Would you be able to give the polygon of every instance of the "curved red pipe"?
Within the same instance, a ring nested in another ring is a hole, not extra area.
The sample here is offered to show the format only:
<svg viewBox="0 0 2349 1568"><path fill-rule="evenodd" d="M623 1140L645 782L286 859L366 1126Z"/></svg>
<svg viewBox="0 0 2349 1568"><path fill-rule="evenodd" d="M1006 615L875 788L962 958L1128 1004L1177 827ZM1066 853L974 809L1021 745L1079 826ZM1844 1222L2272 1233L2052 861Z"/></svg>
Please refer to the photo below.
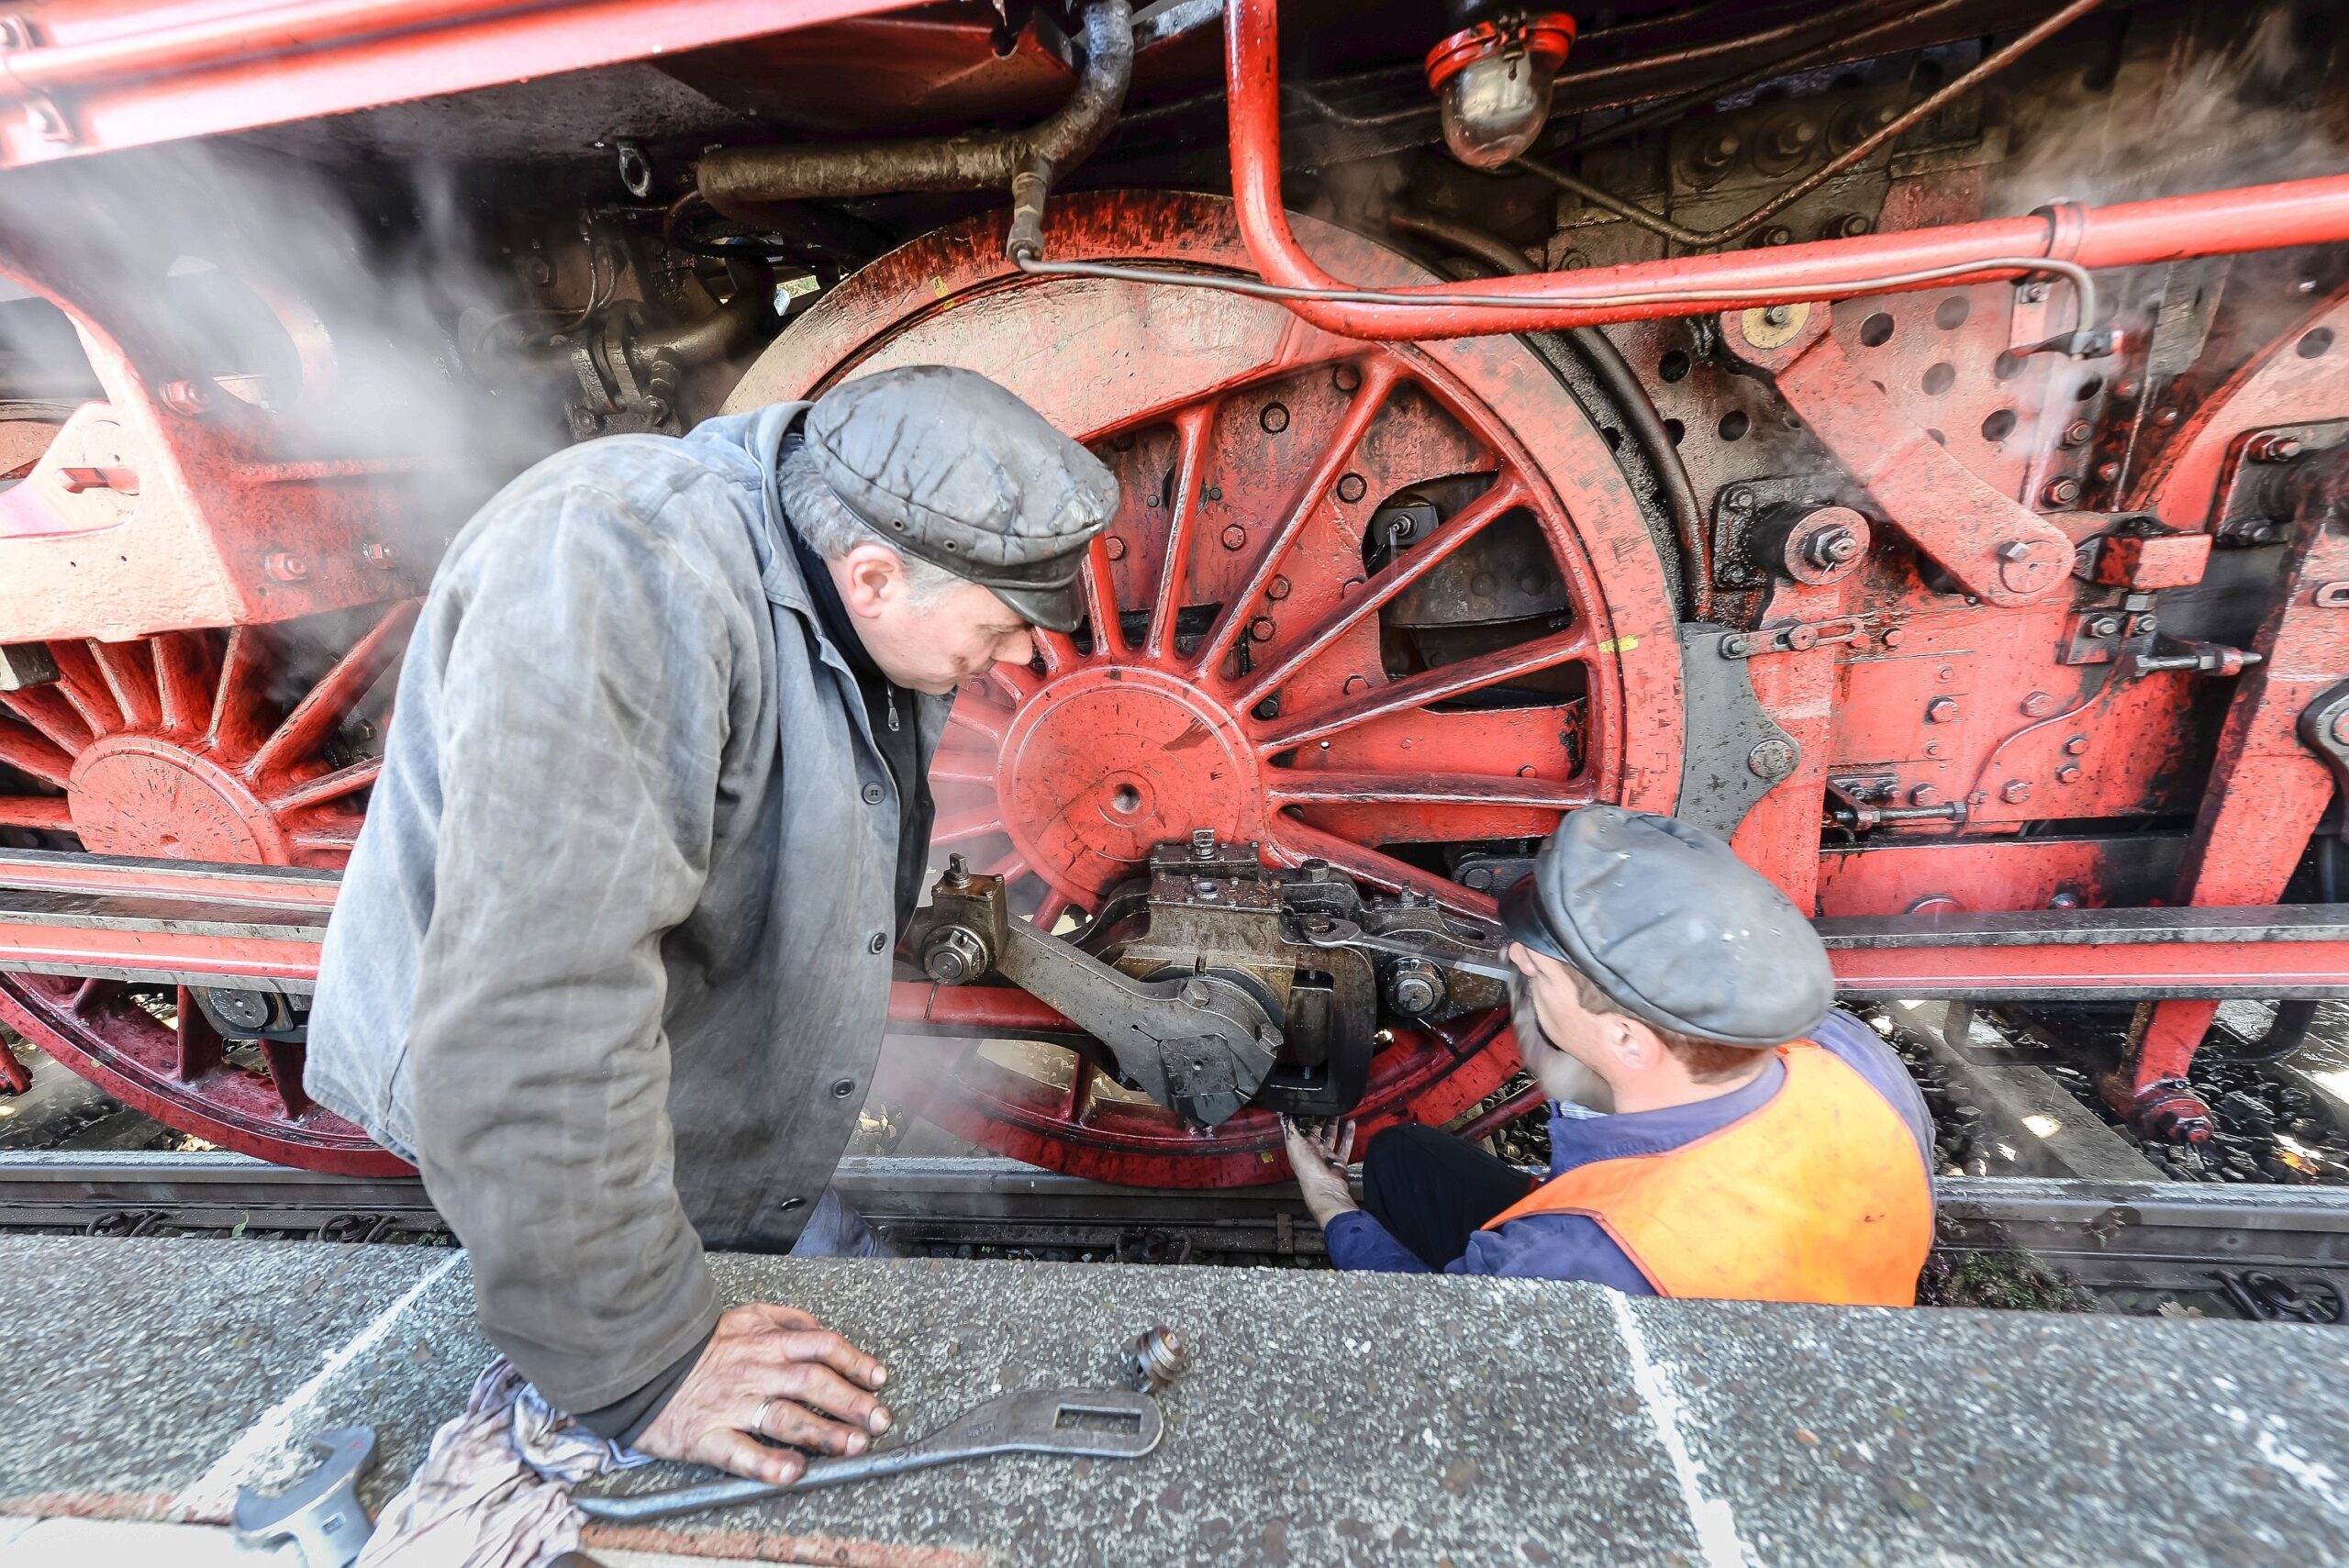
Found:
<svg viewBox="0 0 2349 1568"><path fill-rule="evenodd" d="M2050 257L2099 269L2349 239L2349 174L2096 207L2067 206L2049 213L1896 233L1563 272L1531 273L1480 281L1474 285L1425 284L1381 292L1438 296L1429 304L1286 300L1297 316L1326 330L1366 340L1411 340L1543 330L1746 308L1787 300L1937 287L2016 275L2016 269L1981 265L1996 258ZM1329 276L1305 253L1289 228L1280 196L1279 89L1275 0L1227 0L1226 32L1232 175L1241 232L1252 259L1266 280L1285 287L1341 290L1364 287ZM1620 296L1670 290L1721 291L1720 300L1625 303ZM1980 272L1890 286L1879 281L1889 275L1971 264ZM1464 292L1523 302L1505 307L1439 303Z"/></svg>

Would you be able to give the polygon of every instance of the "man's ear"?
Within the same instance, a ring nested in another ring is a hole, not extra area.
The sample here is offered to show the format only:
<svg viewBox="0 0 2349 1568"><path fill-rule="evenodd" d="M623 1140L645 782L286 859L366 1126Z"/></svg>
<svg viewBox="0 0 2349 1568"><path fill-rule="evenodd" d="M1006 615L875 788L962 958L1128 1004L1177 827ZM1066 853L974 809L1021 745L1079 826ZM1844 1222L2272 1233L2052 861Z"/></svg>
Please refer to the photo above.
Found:
<svg viewBox="0 0 2349 1568"><path fill-rule="evenodd" d="M852 615L869 619L878 616L887 603L903 590L904 564L894 551L880 544L861 544L854 547L835 564L835 577L844 606Z"/></svg>
<svg viewBox="0 0 2349 1568"><path fill-rule="evenodd" d="M1609 1049L1627 1068L1644 1073L1658 1065L1666 1050L1660 1040L1628 1016L1618 1014L1608 1018Z"/></svg>

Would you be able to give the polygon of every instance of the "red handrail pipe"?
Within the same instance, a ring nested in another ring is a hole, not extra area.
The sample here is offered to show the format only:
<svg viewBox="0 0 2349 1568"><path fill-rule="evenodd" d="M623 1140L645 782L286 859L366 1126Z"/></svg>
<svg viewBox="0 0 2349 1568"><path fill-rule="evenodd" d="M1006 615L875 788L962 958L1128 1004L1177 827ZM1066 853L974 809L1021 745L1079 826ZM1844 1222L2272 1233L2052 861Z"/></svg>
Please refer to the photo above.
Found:
<svg viewBox="0 0 2349 1568"><path fill-rule="evenodd" d="M1421 284L1381 292L1433 296L1426 304L1285 300L1299 317L1324 330L1365 340L1411 340L1547 330L2014 277L2018 268L1984 265L1998 258L2044 257L2098 269L2349 240L2349 175L2336 175L2090 208L2069 204L2027 216L1896 233L1560 272L1528 273L1459 284ZM1267 282L1291 289L1349 290L1364 287L1330 277L1304 251L1290 229L1280 196L1280 102L1275 0L1227 0L1226 32L1231 167L1240 230L1253 262ZM1979 271L1888 284L1889 277L1972 264ZM1500 306L1442 303L1464 292L1522 302ZM1718 299L1630 298L1696 291L1721 295Z"/></svg>

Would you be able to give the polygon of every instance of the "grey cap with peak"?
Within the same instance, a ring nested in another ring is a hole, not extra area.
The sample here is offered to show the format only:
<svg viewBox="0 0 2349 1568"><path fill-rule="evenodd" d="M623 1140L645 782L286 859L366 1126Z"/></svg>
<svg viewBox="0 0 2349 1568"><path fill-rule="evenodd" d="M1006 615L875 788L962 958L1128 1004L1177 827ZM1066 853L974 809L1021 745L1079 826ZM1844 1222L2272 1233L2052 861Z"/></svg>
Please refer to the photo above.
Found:
<svg viewBox="0 0 2349 1568"><path fill-rule="evenodd" d="M1721 1044L1762 1048L1800 1038L1818 1026L1833 1004L1833 978L1825 947L1811 925L1776 886L1742 862L1714 834L1673 817L1597 805L1570 814L1542 849L1532 873L1508 888L1499 904L1502 920L1512 939L1574 967L1622 1008L1654 1025Z"/></svg>
<svg viewBox="0 0 2349 1568"><path fill-rule="evenodd" d="M818 473L849 508L900 549L987 587L1033 624L1062 632L1074 631L1084 612L1078 580L1086 547L1115 513L1119 491L1114 475L1091 451L1057 429L1016 395L982 374L958 367L922 365L886 370L838 385L815 401L806 416L803 434Z"/></svg>

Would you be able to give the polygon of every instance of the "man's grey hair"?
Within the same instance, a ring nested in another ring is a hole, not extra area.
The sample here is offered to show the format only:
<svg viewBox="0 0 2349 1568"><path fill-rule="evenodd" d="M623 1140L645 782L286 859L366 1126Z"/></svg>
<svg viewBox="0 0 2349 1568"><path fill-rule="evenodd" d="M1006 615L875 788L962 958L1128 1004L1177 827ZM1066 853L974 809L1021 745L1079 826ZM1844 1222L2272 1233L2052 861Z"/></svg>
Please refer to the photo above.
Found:
<svg viewBox="0 0 2349 1568"><path fill-rule="evenodd" d="M903 550L856 515L841 499L822 477L805 444L794 441L783 454L777 472L778 492L789 523L807 547L827 562L840 561L860 545L879 545L897 555L905 569L912 607L926 610L964 580L947 569Z"/></svg>

